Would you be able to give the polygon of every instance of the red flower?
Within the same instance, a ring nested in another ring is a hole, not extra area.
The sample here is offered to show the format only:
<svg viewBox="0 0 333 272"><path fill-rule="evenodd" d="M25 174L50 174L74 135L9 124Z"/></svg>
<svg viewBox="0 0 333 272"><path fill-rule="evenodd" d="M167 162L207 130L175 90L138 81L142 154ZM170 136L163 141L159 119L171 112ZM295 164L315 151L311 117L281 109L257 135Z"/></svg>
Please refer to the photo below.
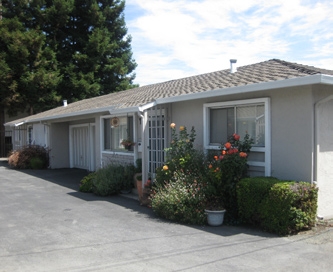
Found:
<svg viewBox="0 0 333 272"><path fill-rule="evenodd" d="M228 142L224 144L224 146L226 149L230 149L231 148L231 144L232 143Z"/></svg>
<svg viewBox="0 0 333 272"><path fill-rule="evenodd" d="M218 156L214 156L214 159L217 160L218 160Z"/></svg>
<svg viewBox="0 0 333 272"><path fill-rule="evenodd" d="M235 141L239 141L240 137L240 135L236 134L235 132L233 135Z"/></svg>
<svg viewBox="0 0 333 272"><path fill-rule="evenodd" d="M239 153L240 157L245 158L247 157L247 153L243 152L241 152Z"/></svg>

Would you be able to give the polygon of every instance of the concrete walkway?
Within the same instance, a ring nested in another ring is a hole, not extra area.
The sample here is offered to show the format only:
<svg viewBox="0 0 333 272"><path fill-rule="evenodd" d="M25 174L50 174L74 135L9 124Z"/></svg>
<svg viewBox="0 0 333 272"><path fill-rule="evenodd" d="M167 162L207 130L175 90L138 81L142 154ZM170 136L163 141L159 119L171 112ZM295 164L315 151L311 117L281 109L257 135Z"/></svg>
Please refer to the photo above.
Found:
<svg viewBox="0 0 333 272"><path fill-rule="evenodd" d="M331 230L313 236L306 234L283 238L255 230L231 226L211 227L185 226L164 221L155 217L151 209L139 205L138 201L120 196L108 197L104 198L78 192L79 181L87 173L82 170L73 169L51 170L32 170L18 171L7 168L5 162L0 162L0 271L158 271L332 271L333 263L333 241L326 237L331 237Z"/></svg>

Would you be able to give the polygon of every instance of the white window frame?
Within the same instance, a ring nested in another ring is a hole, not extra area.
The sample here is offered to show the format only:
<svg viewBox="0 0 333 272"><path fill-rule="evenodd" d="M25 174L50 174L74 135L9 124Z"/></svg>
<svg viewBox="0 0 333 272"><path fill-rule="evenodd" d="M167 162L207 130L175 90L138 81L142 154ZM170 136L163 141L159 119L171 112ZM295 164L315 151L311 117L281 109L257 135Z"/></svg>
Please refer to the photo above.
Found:
<svg viewBox="0 0 333 272"><path fill-rule="evenodd" d="M133 156L135 152L129 152L125 150L105 150L104 147L105 134L104 131L104 121L105 119L109 119L115 117L121 118L126 117L133 117L133 139L134 143L136 140L136 136L135 138L136 132L136 127L135 125L136 123L134 114L130 114L126 115L116 115L118 116L113 115L109 115L101 116L100 119L100 132L101 130L100 136L100 140L101 146L100 144L101 153L104 154L120 154L129 155Z"/></svg>
<svg viewBox="0 0 333 272"><path fill-rule="evenodd" d="M204 118L203 122L204 126L204 131L203 135L204 145L205 150L217 150L221 147L214 145L210 145L210 110L216 108L224 108L238 106L247 106L259 104L264 104L265 110L265 147L252 147L251 151L256 152L263 152L265 155L265 162L248 161L248 165L265 167L265 176L271 176L271 131L270 98L258 98L256 99L238 100L225 102L205 103L203 106L203 114Z"/></svg>

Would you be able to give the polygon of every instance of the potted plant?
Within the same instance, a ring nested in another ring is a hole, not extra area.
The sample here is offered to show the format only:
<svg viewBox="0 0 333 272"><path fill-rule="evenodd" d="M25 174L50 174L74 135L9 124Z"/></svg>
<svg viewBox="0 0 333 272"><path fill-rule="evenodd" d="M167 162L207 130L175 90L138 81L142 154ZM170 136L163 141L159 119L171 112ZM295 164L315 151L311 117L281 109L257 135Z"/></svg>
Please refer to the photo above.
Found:
<svg viewBox="0 0 333 272"><path fill-rule="evenodd" d="M122 139L121 145L123 145L125 149L130 150L131 150L131 147L135 145L135 142L131 141L133 140L128 139L124 139L123 141Z"/></svg>
<svg viewBox="0 0 333 272"><path fill-rule="evenodd" d="M223 224L224 219L224 215L226 211L224 208L223 203L223 202L220 197L215 196L211 196L207 199L206 203L206 207L205 212L207 216L207 221L210 226L219 226Z"/></svg>
<svg viewBox="0 0 333 272"><path fill-rule="evenodd" d="M237 219L238 214L237 197L236 192L237 184L242 178L246 177L248 168L247 161L247 157L253 143L253 141L248 134L245 135L243 141L240 140L240 136L235 133L229 137L228 142L221 145L221 150L212 157L209 161L208 170L208 178L206 192L205 192L208 197L209 202L221 205L218 209L226 208L228 212L228 218ZM214 210L217 210L216 206ZM222 204L224 204L222 208Z"/></svg>

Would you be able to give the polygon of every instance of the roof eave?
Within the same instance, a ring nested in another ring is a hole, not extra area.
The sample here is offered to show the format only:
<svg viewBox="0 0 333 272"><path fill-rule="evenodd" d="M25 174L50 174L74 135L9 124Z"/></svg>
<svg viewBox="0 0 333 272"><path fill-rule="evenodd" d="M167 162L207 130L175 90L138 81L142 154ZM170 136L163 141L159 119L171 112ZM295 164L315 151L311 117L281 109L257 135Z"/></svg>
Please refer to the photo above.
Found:
<svg viewBox="0 0 333 272"><path fill-rule="evenodd" d="M326 84L333 85L333 76L329 75L316 74L299 78L285 79L269 82L265 82L246 85L227 88L222 88L213 90L190 94L172 97L162 98L156 100L156 104L162 104L176 102L180 102L193 99L198 99L214 97L219 96L225 96L235 94L255 92L260 91L274 89L290 87L310 85L315 84Z"/></svg>
<svg viewBox="0 0 333 272"><path fill-rule="evenodd" d="M19 126L23 124L30 123L42 122L51 121L56 119L69 118L83 115L100 113L103 112L110 112L110 114L118 114L132 112L137 112L139 111L139 107L134 107L118 109L114 109L114 108L109 106L109 107L98 108L89 110L82 111L63 114L60 114L52 116L38 118L34 118L30 120L26 119L25 120L19 119L17 123L11 122L6 123L3 125L13 127Z"/></svg>

